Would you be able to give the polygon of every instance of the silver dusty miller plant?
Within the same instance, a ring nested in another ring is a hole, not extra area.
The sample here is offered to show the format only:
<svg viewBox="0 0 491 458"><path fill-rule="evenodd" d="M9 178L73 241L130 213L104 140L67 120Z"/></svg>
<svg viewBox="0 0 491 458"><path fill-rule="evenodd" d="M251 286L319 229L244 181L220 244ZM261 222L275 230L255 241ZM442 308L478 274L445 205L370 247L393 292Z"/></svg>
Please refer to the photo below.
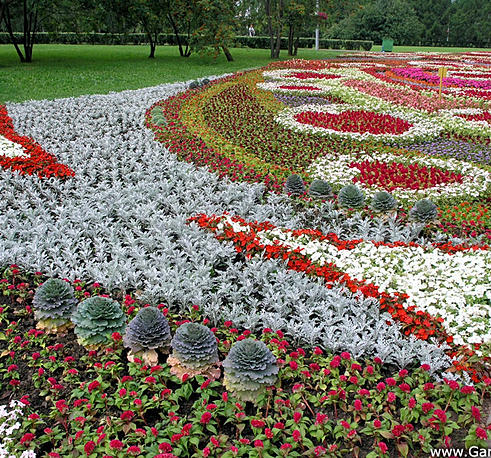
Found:
<svg viewBox="0 0 491 458"><path fill-rule="evenodd" d="M34 316L38 321L37 328L45 330L47 332L62 332L72 326L71 317L77 303L72 286L67 282L63 280L55 278L50 278L36 289L33 299Z"/></svg>
<svg viewBox="0 0 491 458"><path fill-rule="evenodd" d="M274 384L276 380L279 369L274 355L264 342L248 338L237 342L232 347L227 357L223 362L224 372L224 384L226 389L230 391L238 398L244 401L248 401L255 402L258 395L264 391L266 387Z"/></svg>
<svg viewBox="0 0 491 458"><path fill-rule="evenodd" d="M171 372L177 376L182 377L185 373L190 376L203 375L216 380L220 375L220 370L217 366L218 360L218 352L216 338L212 331L207 327L198 323L185 323L178 328L171 342L173 351L166 362L171 366Z"/></svg>
<svg viewBox="0 0 491 458"><path fill-rule="evenodd" d="M157 349L165 350L169 347L171 339L171 333L169 324L167 319L159 309L155 307L146 307L139 310L136 316L130 322L127 326L123 338L123 343L125 347L129 348L128 359L132 362L136 356L145 362L145 364L152 366L156 365L158 361Z"/></svg>

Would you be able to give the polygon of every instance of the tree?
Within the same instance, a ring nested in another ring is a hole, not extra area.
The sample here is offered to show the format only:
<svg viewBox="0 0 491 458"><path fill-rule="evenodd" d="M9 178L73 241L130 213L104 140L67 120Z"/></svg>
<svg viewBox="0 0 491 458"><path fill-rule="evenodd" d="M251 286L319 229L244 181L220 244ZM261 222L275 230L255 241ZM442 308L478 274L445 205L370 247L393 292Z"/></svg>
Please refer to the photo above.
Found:
<svg viewBox="0 0 491 458"><path fill-rule="evenodd" d="M13 44L21 62L32 62L32 55L36 37L36 33L39 32L42 23L49 17L57 13L59 6L59 2L55 0L50 1L46 0L5 0L1 2L0 9L2 14L0 18L3 22L9 35L11 43ZM15 18L22 18L22 42L18 43L14 34L13 22ZM22 51L19 45L24 46Z"/></svg>
<svg viewBox="0 0 491 458"><path fill-rule="evenodd" d="M267 24L268 34L270 38L270 52L271 58L279 58L281 46L281 36L283 28L284 0L264 0L265 9L267 20Z"/></svg>
<svg viewBox="0 0 491 458"><path fill-rule="evenodd" d="M192 35L192 45L195 50L199 52L204 52L211 51L215 57L219 55L221 49L226 57L227 61L233 61L233 58L228 48L233 39L235 32L234 27L235 23L234 0L197 0L198 22L198 26Z"/></svg>
<svg viewBox="0 0 491 458"><path fill-rule="evenodd" d="M171 0L168 4L168 8L166 17L172 29L175 36L179 51L181 57L189 57L192 51L190 44L192 31L197 29L198 15L197 0ZM181 39L182 35L186 35L184 41Z"/></svg>
<svg viewBox="0 0 491 458"><path fill-rule="evenodd" d="M449 41L452 45L463 46L474 46L487 47L491 46L491 5L489 1L481 0L456 0L451 6L449 13L449 20L448 24L449 32Z"/></svg>

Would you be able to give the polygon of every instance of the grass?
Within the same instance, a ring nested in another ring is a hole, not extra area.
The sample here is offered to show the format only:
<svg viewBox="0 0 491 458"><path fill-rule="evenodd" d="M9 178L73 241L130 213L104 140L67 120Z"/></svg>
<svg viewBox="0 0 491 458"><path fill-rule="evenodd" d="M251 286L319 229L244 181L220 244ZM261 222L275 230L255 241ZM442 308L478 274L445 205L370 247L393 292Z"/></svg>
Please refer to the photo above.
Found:
<svg viewBox="0 0 491 458"><path fill-rule="evenodd" d="M491 52L491 49L487 48L476 48L454 47L435 47L413 46L394 46L393 49L394 52L434 52L449 53L472 52L480 52L484 51ZM381 51L381 44L377 44L372 47L371 51Z"/></svg>
<svg viewBox="0 0 491 458"><path fill-rule="evenodd" d="M177 47L163 46L157 48L155 59L148 59L149 46L59 45L36 45L34 49L34 61L30 64L21 64L12 45L0 45L0 102L48 99L79 96L85 94L98 94L152 86L165 83L190 80L215 74L221 74L265 65L271 62L268 50L257 50L246 48L231 49L235 62L227 62L224 56L220 55L216 60L208 56L192 55L188 58L180 58ZM338 55L339 51L320 51L301 49L298 58L326 58ZM282 51L281 58L287 59L286 51Z"/></svg>
<svg viewBox="0 0 491 458"><path fill-rule="evenodd" d="M235 62L228 63L222 54L216 60L208 56L191 55L188 59L180 57L176 46L158 46L155 59L148 59L149 46L57 45L36 45L34 49L34 62L30 64L21 64L12 45L0 45L0 103L68 97L147 87L169 82L184 81L214 74L221 74L265 65L270 62L269 50L242 48L231 49ZM394 46L394 52L419 52L424 51L447 52L480 51L486 49L430 47ZM326 50L300 49L298 57L309 59L334 57L344 51ZM286 51L282 51L280 59L287 59ZM381 45L373 46L372 51L380 51Z"/></svg>

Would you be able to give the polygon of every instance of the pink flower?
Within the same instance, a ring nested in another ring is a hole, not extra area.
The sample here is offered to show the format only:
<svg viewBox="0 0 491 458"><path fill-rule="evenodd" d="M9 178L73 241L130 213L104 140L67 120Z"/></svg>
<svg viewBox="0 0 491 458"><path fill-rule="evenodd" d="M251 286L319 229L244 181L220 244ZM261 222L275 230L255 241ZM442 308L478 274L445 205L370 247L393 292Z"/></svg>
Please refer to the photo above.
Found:
<svg viewBox="0 0 491 458"><path fill-rule="evenodd" d="M380 450L383 454L387 453L388 449L388 446L382 441L377 444Z"/></svg>
<svg viewBox="0 0 491 458"><path fill-rule="evenodd" d="M96 446L96 445L94 441L88 441L84 446L84 450L87 456L89 456L94 450Z"/></svg>
<svg viewBox="0 0 491 458"><path fill-rule="evenodd" d="M487 433L483 428L479 427L477 427L476 430L476 435L479 439L486 440L488 439L488 437Z"/></svg>
<svg viewBox="0 0 491 458"><path fill-rule="evenodd" d="M302 436L300 431L296 429L292 433L292 437L295 442L299 442L300 441Z"/></svg>
<svg viewBox="0 0 491 458"><path fill-rule="evenodd" d="M207 411L202 414L200 421L201 424L208 424L210 421L212 417L212 414L209 412Z"/></svg>
<svg viewBox="0 0 491 458"><path fill-rule="evenodd" d="M298 424L302 417L302 413L300 412L295 412L293 416L293 419L296 424Z"/></svg>
<svg viewBox="0 0 491 458"><path fill-rule="evenodd" d="M351 358L351 357L350 353L346 352L342 352L341 355L340 355L342 359L346 360L350 360Z"/></svg>
<svg viewBox="0 0 491 458"><path fill-rule="evenodd" d="M137 456L135 455L139 455L141 452L141 451L140 447L139 447L135 445L128 447L127 454Z"/></svg>
<svg viewBox="0 0 491 458"><path fill-rule="evenodd" d="M354 402L354 407L356 411L361 411L362 409L362 404L361 400L357 399Z"/></svg>
<svg viewBox="0 0 491 458"><path fill-rule="evenodd" d="M391 392L389 392L387 396L387 402L392 403L396 400L396 396L395 393Z"/></svg>
<svg viewBox="0 0 491 458"><path fill-rule="evenodd" d="M122 449L124 445L123 442L117 439L115 439L110 441L109 446L112 449L116 450L120 450Z"/></svg>

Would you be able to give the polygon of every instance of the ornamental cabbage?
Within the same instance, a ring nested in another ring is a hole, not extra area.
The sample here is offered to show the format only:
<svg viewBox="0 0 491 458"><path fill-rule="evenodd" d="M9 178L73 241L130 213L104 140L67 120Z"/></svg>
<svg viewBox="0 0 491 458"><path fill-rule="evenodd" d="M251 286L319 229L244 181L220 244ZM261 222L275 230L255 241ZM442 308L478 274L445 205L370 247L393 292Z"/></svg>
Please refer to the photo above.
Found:
<svg viewBox="0 0 491 458"><path fill-rule="evenodd" d="M409 217L414 220L423 223L429 223L436 219L438 214L437 206L429 199L421 199L416 203L414 207L410 210Z"/></svg>
<svg viewBox="0 0 491 458"><path fill-rule="evenodd" d="M396 199L392 195L386 191L381 191L376 193L375 193L372 199L371 206L372 209L377 212L388 212L393 210L397 207L398 203Z"/></svg>
<svg viewBox="0 0 491 458"><path fill-rule="evenodd" d="M279 369L276 363L276 359L264 342L251 339L245 339L234 344L223 363L224 371L224 381L225 387L241 400L254 402L258 395L267 387L275 383Z"/></svg>
<svg viewBox="0 0 491 458"><path fill-rule="evenodd" d="M33 305L35 317L38 321L37 327L49 331L58 332L63 329L71 326L70 318L76 306L77 301L74 295L74 291L71 285L62 279L50 278L37 288L33 298Z"/></svg>
<svg viewBox="0 0 491 458"><path fill-rule="evenodd" d="M126 328L125 334L123 337L123 345L131 350L128 356L131 361L136 353L146 364L155 365L159 359L155 349L168 347L171 340L171 336L169 324L163 313L157 307L146 307L139 310L137 314L130 322Z"/></svg>
<svg viewBox="0 0 491 458"><path fill-rule="evenodd" d="M305 187L304 183L302 179L299 175L295 174L293 174L288 177L285 183L284 189L287 194L294 195L301 195L305 193Z"/></svg>
<svg viewBox="0 0 491 458"><path fill-rule="evenodd" d="M109 298L101 297L97 296L86 299L79 304L72 316L72 320L75 325L75 334L77 335L79 344L88 348L101 346L110 342L111 334L115 332L123 334L126 325L125 320L125 316L119 303Z"/></svg>
<svg viewBox="0 0 491 458"><path fill-rule="evenodd" d="M315 179L311 184L308 191L311 197L316 198L322 199L329 198L332 194L332 190L330 185L324 180L319 179Z"/></svg>
<svg viewBox="0 0 491 458"><path fill-rule="evenodd" d="M171 373L182 377L185 373L191 376L201 374L209 376L211 378L218 378L220 374L219 368L214 367L218 361L218 352L216 338L212 331L207 327L198 323L185 323L178 328L171 342L173 353L168 359L167 363L172 366Z"/></svg>
<svg viewBox="0 0 491 458"><path fill-rule="evenodd" d="M338 195L338 203L341 208L354 209L358 209L363 207L365 203L365 197L363 192L355 185L349 184L341 189Z"/></svg>

